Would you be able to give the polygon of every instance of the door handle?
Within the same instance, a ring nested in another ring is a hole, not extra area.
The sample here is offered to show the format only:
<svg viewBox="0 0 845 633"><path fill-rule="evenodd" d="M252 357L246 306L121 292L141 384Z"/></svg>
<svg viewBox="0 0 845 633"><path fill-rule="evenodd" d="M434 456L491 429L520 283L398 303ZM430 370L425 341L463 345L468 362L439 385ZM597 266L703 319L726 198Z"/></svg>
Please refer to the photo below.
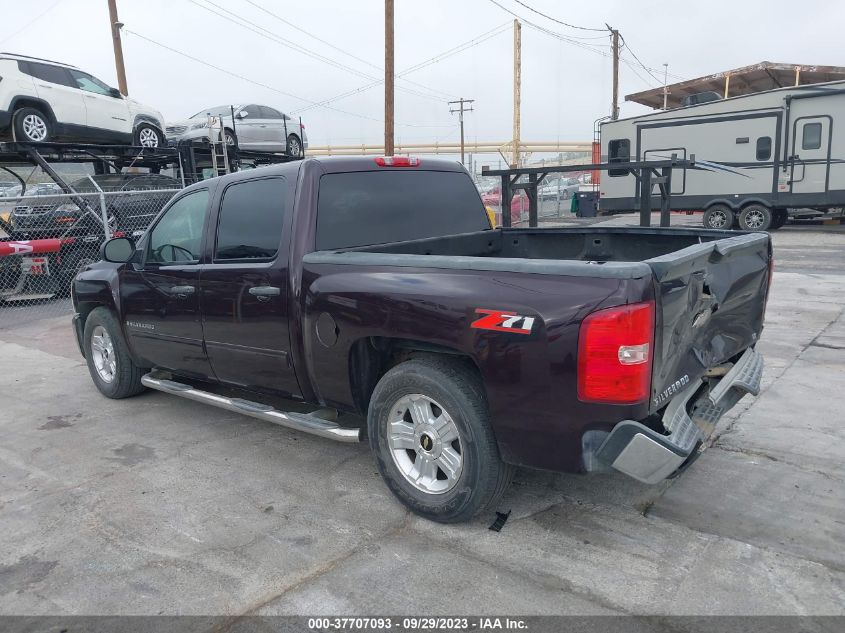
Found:
<svg viewBox="0 0 845 633"><path fill-rule="evenodd" d="M170 293L178 298L183 299L195 292L195 287L190 285L186 285L184 286L174 286L170 288Z"/></svg>
<svg viewBox="0 0 845 633"><path fill-rule="evenodd" d="M44 88L52 89L53 88L51 85L43 84L38 84L39 87Z"/></svg>
<svg viewBox="0 0 845 633"><path fill-rule="evenodd" d="M249 287L249 293L259 299L257 300L266 302L272 297L280 295L280 289L277 287L267 286Z"/></svg>

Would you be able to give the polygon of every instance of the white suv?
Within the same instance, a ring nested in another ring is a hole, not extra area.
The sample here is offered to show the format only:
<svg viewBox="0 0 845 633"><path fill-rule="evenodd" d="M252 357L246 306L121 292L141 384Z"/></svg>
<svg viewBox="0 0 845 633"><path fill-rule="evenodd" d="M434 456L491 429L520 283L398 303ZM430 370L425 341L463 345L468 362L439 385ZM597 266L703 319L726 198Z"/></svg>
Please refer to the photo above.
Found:
<svg viewBox="0 0 845 633"><path fill-rule="evenodd" d="M89 74L69 65L21 55L0 53L0 134L20 142L44 142L62 139L77 141L130 144L151 147L165 147L166 141L162 115L156 110L123 96L120 92Z"/></svg>

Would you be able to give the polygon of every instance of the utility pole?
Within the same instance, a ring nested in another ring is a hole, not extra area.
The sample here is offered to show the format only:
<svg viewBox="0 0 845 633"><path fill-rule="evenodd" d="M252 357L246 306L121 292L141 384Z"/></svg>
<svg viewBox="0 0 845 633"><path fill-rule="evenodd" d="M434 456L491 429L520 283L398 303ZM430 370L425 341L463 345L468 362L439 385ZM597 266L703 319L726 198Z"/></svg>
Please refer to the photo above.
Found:
<svg viewBox="0 0 845 633"><path fill-rule="evenodd" d="M667 110L668 100L668 91L667 87L668 73L668 63L664 63L664 73L663 96L663 110Z"/></svg>
<svg viewBox="0 0 845 633"><path fill-rule="evenodd" d="M519 21L514 18L513 59L514 66L513 71L513 146L512 163L511 167L517 168L519 164L521 125L520 115L521 111L521 25Z"/></svg>
<svg viewBox="0 0 845 633"><path fill-rule="evenodd" d="M619 58L620 54L619 43L619 30L611 28L612 42L613 75L612 88L612 101L611 120L617 120L619 116L619 97L618 93L619 83Z"/></svg>
<svg viewBox="0 0 845 633"><path fill-rule="evenodd" d="M128 96L128 92L120 31L123 25L118 18L116 0L108 0L111 33L112 37L118 85L119 90L124 96Z"/></svg>
<svg viewBox="0 0 845 633"><path fill-rule="evenodd" d="M394 0L385 0L385 113L384 118L385 128L384 151L386 156L393 156L394 152Z"/></svg>
<svg viewBox="0 0 845 633"><path fill-rule="evenodd" d="M471 104L475 101L471 99L465 99L461 97L459 100L447 102L451 106L459 103L459 108L450 108L450 113L459 113L460 131L461 163L464 164L464 112L469 112L473 111L473 107L465 108L465 104Z"/></svg>

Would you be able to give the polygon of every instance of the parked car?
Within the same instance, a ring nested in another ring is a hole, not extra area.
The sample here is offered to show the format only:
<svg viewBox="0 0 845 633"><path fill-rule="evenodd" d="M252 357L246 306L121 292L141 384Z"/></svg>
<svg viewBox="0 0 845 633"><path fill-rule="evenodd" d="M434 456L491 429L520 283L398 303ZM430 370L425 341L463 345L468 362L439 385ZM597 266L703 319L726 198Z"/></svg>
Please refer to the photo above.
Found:
<svg viewBox="0 0 845 633"><path fill-rule="evenodd" d="M57 140L128 144L149 147L160 147L166 144L162 115L155 109L122 95L119 91L86 72L68 64L15 54L0 53L0 128L0 132L21 142L45 142Z"/></svg>
<svg viewBox="0 0 845 633"><path fill-rule="evenodd" d="M567 200L576 195L580 188L580 184L579 180L574 178L559 177L557 178L548 178L543 181L537 189L539 199L543 201L562 199Z"/></svg>
<svg viewBox="0 0 845 633"><path fill-rule="evenodd" d="M304 126L289 116L271 107L257 104L248 105L223 105L201 110L185 121L167 123L166 131L171 144L186 140L201 141L208 139L208 120L210 116L218 119L222 123L223 131L227 145L237 145L240 149L270 152L279 152L300 158L309 145Z"/></svg>
<svg viewBox="0 0 845 633"><path fill-rule="evenodd" d="M518 190L513 193L511 201L511 224L514 225L520 221L528 212L529 203L528 198L524 190ZM500 187L493 187L480 196L484 205L498 211L497 214L497 224L501 224L501 196Z"/></svg>
<svg viewBox="0 0 845 633"><path fill-rule="evenodd" d="M119 237L103 245L104 260L79 273L74 284L74 331L94 384L108 398L125 398L151 388L339 441L359 441L363 427L382 477L399 500L417 514L443 522L461 521L496 503L518 465L574 473L612 467L649 484L661 481L694 459L719 418L747 392L758 392L763 360L754 349L762 330L772 262L770 238L766 233L736 234L692 228L590 227L551 229L492 229L477 191L463 167L451 161L402 157L342 157L285 163L195 183L176 196L139 241ZM311 414L284 411L267 403L281 396L313 404ZM351 423L338 424L338 413L352 414Z"/></svg>
<svg viewBox="0 0 845 633"><path fill-rule="evenodd" d="M171 190L181 188L180 182L163 174L107 174L91 176L99 188L108 192L127 192L127 195L106 195L107 215L111 229L128 232L143 231L151 222L173 195ZM40 239L73 235L103 234L99 199L91 196L84 196L91 210L83 210L75 203L54 183L49 191L53 196L41 201L24 200L13 208L9 222L22 239ZM69 184L76 193L99 193L89 178L83 178Z"/></svg>

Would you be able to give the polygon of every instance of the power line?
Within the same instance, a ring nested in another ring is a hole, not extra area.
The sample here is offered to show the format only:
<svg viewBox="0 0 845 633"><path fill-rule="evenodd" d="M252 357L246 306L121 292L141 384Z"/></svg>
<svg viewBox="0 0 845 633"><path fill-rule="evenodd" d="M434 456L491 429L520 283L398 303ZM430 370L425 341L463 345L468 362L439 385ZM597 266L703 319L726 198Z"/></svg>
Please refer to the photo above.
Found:
<svg viewBox="0 0 845 633"><path fill-rule="evenodd" d="M510 23L505 23L472 39L467 41L424 61L397 73L396 77L400 77L439 62L447 58L476 46L510 29ZM339 94L317 103L297 110L291 113L298 113L357 94L383 83L383 80L376 80L371 83L343 93Z"/></svg>
<svg viewBox="0 0 845 633"><path fill-rule="evenodd" d="M657 78L654 74L651 69L644 65L643 63L627 43L624 37L621 37L623 45L630 53L634 58L639 65L659 84L661 83L661 80Z"/></svg>
<svg viewBox="0 0 845 633"><path fill-rule="evenodd" d="M206 61L164 44L124 27L123 32L139 38L147 42L230 76L288 97L343 114L376 122L383 123L381 119L360 114L321 104L316 102L249 78ZM440 124L430 125L418 124L396 123L396 125L419 128L452 127Z"/></svg>
<svg viewBox="0 0 845 633"><path fill-rule="evenodd" d="M352 58L380 72L383 72L383 68L346 50L339 47L302 28L260 5L252 0L244 0L244 1L285 24L327 46ZM413 81L405 79L406 82L442 95L449 97L455 96Z"/></svg>
<svg viewBox="0 0 845 633"><path fill-rule="evenodd" d="M358 76L372 80L376 78L366 73L308 49L269 30L217 4L211 0L204 1L225 13L220 13L194 0L188 0L194 5L278 44L282 45L314 59ZM440 102L442 97L417 91L403 87L399 87L406 93Z"/></svg>
<svg viewBox="0 0 845 633"><path fill-rule="evenodd" d="M16 36L28 28L39 19L53 10L64 0L57 0L45 10L38 14L18 29L11 34L0 40L0 44L3 44Z"/></svg>
<svg viewBox="0 0 845 633"><path fill-rule="evenodd" d="M518 4L535 13L550 20L567 27L584 31L603 32L607 30L606 28L592 28L584 27L567 23L541 12L533 8L520 0L513 0Z"/></svg>

